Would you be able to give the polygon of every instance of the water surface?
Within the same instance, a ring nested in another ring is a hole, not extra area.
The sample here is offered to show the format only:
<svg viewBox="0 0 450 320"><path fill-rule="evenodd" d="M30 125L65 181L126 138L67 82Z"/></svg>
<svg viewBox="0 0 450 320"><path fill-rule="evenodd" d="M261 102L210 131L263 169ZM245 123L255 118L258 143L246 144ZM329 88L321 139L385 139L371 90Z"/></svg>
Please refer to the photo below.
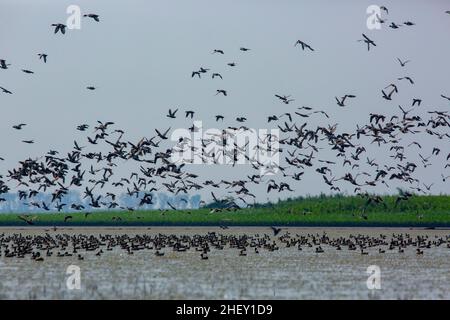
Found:
<svg viewBox="0 0 450 320"><path fill-rule="evenodd" d="M42 228L0 228L0 233L5 235L17 233L30 236L48 233L54 235L58 233L95 235L104 234L146 234L150 235L165 234L190 235L211 233L240 235L245 234L270 235L280 247L277 251L259 250L258 254L249 249L247 256L240 256L238 249L226 247L222 250L211 249L208 260L201 260L199 251L175 252L169 248L163 248L164 256L156 257L153 250L136 251L131 255L118 248L105 252L99 257L93 252L82 252L85 260L79 261L76 255L69 257L47 257L41 262L36 262L27 255L24 259L0 257L0 299L7 299L450 299L450 249L446 244L425 250L423 255L417 255L414 247L406 248L404 254L384 247L386 254L378 253L379 247L366 249L369 255L361 255L360 251L339 250L327 245L321 245L325 252L317 254L314 247L305 247L300 252L296 246L287 247L273 236L269 228L231 228L224 230L217 228L159 228L62 228L57 230ZM288 232L301 235L326 233L329 237L347 237L351 234L362 234L372 236L384 235L388 238L394 233L407 233L414 237L418 235L428 236L430 240L450 236L449 230L422 230L366 228L285 228L279 235ZM68 277L66 271L69 265L79 265L81 273L81 290L68 290L66 283ZM368 290L366 282L368 277L367 268L371 265L378 265L381 271L381 290Z"/></svg>

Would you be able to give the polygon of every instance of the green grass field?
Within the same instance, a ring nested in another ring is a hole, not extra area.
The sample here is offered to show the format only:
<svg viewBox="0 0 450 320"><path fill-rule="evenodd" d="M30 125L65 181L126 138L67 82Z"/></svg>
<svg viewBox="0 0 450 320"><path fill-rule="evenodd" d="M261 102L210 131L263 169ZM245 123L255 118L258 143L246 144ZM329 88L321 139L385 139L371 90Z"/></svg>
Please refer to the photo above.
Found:
<svg viewBox="0 0 450 320"><path fill-rule="evenodd" d="M224 226L267 226L271 225L286 226L380 226L425 227L450 227L450 196L414 196L407 201L402 201L395 205L396 196L384 196L382 204L367 204L367 200L357 196L322 196L291 199L272 204L257 205L253 208L244 209L233 211L224 209L218 212L213 212L211 208L206 208L195 210L165 211L145 211L123 212L118 211L102 212L93 212L86 217L84 213L46 213L29 215L35 226ZM0 226L29 226L26 222L18 218L19 214L0 214ZM73 217L65 222L64 218L69 215Z"/></svg>

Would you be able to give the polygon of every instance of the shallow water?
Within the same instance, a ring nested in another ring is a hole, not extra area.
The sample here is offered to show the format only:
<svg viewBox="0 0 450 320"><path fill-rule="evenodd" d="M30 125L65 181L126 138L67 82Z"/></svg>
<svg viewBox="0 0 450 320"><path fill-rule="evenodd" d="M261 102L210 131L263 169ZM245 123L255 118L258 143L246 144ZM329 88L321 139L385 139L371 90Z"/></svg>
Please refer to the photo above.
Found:
<svg viewBox="0 0 450 320"><path fill-rule="evenodd" d="M25 259L0 257L0 299L206 299L427 299L450 299L450 249L445 245L425 250L424 255L417 255L414 247L408 247L404 253L386 250L386 254L380 254L377 248L368 248L369 255L361 255L359 251L338 250L326 245L321 247L326 251L318 255L313 248L304 248L301 252L295 247L286 248L280 244L280 249L272 253L262 249L258 255L249 249L247 256L241 257L238 250L226 248L222 250L211 249L208 260L201 260L198 252L192 250L185 252L173 252L170 248L163 249L165 255L159 258L150 251L136 251L132 256L119 249L107 251L99 257L93 252L83 253L84 260L80 261L75 257L46 257L43 262L32 261L28 255ZM225 230L215 228L66 228L55 231L42 228L0 228L0 233L10 234L17 233L32 235L45 233L96 234L205 234L211 231L224 234L271 234L270 228L232 228ZM291 234L326 233L331 237L347 236L351 234L377 235L382 234L389 236L393 233L408 233L412 235L427 235L431 238L450 236L450 230L423 230L367 228L284 228L281 234L288 230ZM371 265L379 266L381 273L381 290L368 290L366 282L369 276L366 269ZM68 289L66 272L69 265L80 266L81 289Z"/></svg>

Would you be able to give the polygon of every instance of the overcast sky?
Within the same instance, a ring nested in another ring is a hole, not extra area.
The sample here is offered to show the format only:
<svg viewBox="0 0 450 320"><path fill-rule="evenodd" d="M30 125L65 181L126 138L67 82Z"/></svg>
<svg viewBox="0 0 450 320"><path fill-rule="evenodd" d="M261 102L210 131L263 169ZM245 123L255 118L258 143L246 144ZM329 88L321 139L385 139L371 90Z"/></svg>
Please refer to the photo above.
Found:
<svg viewBox="0 0 450 320"><path fill-rule="evenodd" d="M68 152L76 139L86 146L85 136L74 129L81 123L95 124L96 120L112 121L127 132L127 140L136 141L145 136L153 136L155 127L162 129L188 127L193 123L184 119L184 110L192 109L205 128L218 126L213 119L217 113L225 116L224 125L237 125L235 118L242 115L248 118L247 127L271 129L274 125L266 123L267 115L294 112L297 106L311 106L328 112L331 119L316 118L317 124L324 125L338 123L340 130L354 131L357 123L368 123L368 113L398 114L397 105L409 107L413 98L423 98L420 115L432 110L450 110L450 105L439 94L450 95L450 44L448 40L450 27L450 4L447 0L348 1L332 1L204 0L200 1L174 0L126 0L67 1L33 0L0 0L0 58L12 64L8 70L0 70L0 85L12 91L13 95L0 94L0 156L6 159L0 163L0 174L15 166L18 160L44 155L50 148ZM66 9L71 4L79 5L83 13L96 13L100 15L100 23L83 18L80 30L68 30L65 35L53 34L52 23L66 23ZM448 192L448 183L443 183L439 175L445 171L440 157L437 164L424 170L420 167L418 177L428 184L435 182L433 193ZM230 168L197 166L191 170L203 174L207 178L241 177L249 172L249 166ZM303 181L295 184L295 195L315 194L329 191L319 174L306 174ZM368 30L366 8L372 4L384 5L389 8L388 22L379 30ZM447 141L417 135L416 139L424 146L423 154L429 156L433 145L449 150ZM191 72L202 66L223 74L223 80L213 79L208 74L201 79L191 79ZM381 98L381 89L392 82L398 83L400 92L391 103ZM358 95L346 108L339 108L333 98L349 93ZM365 44L358 42L363 32L378 44L368 52ZM392 21L399 23L412 20L417 25L393 30L386 25ZM279 102L273 94L291 94L295 101L287 106ZM303 51L293 45L298 38L314 47L314 52ZM171 121L165 116L169 108L180 108L179 117ZM12 130L12 125L23 122L29 125L21 131ZM38 60L37 53L48 53L47 65ZM396 79L406 75L414 78L414 85ZM216 89L227 89L228 97L215 96ZM385 154L372 148L370 157L382 158ZM412 61L402 69L396 57ZM24 139L35 139L35 145L19 143ZM223 49L225 55L211 54L213 49ZM31 69L36 73L28 76L19 69ZM265 200L265 191L256 191L260 200ZM96 91L85 90L90 85L98 87ZM239 47L249 47L252 51L242 52ZM230 61L238 64L233 69L227 65ZM417 160L416 150L411 153L412 160ZM375 191L388 192L383 185ZM390 164L387 156L381 163ZM324 155L335 155L324 150Z"/></svg>

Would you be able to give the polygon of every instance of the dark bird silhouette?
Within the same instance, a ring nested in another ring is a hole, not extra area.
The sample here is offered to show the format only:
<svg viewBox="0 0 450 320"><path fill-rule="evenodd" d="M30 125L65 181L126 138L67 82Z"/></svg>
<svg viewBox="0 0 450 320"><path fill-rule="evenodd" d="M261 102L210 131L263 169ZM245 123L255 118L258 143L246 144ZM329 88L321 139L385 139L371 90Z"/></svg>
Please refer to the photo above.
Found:
<svg viewBox="0 0 450 320"><path fill-rule="evenodd" d="M410 60L403 61L399 58L397 58L398 62L400 63L401 67L405 67L407 63L411 62L410 61Z"/></svg>
<svg viewBox="0 0 450 320"><path fill-rule="evenodd" d="M370 51L370 46L373 45L371 46L376 46L375 42L369 38L364 34L362 34L362 35L364 39L361 39L357 41L362 41L367 44L368 51Z"/></svg>
<svg viewBox="0 0 450 320"><path fill-rule="evenodd" d="M310 51L314 51L314 50L311 46L300 40L297 40L294 45L294 46L301 45L302 50L304 51L305 49L309 49Z"/></svg>
<svg viewBox="0 0 450 320"><path fill-rule="evenodd" d="M282 101L283 103L288 104L293 101L295 101L295 99L289 99L290 97L290 95L281 95L275 94L275 98L276 97Z"/></svg>
<svg viewBox="0 0 450 320"><path fill-rule="evenodd" d="M197 71L193 71L191 75L191 78L195 77L193 76L198 76L198 78L201 78L201 72Z"/></svg>
<svg viewBox="0 0 450 320"><path fill-rule="evenodd" d="M54 31L55 35L59 31L63 34L65 34L66 30L66 28L67 26L63 24L59 23L55 23L51 25L51 26L55 27Z"/></svg>
<svg viewBox="0 0 450 320"><path fill-rule="evenodd" d="M12 64L7 64L6 61L7 60L1 59L0 60L0 68L3 69L8 69L8 67Z"/></svg>
<svg viewBox="0 0 450 320"><path fill-rule="evenodd" d="M97 14L84 14L83 17L87 17L92 19L96 21L96 22L100 22L99 15Z"/></svg>
<svg viewBox="0 0 450 320"><path fill-rule="evenodd" d="M392 95L394 91L395 93L395 90L392 90L389 94L385 94L387 93L383 90L382 91L382 97L387 100L392 100Z"/></svg>
<svg viewBox="0 0 450 320"><path fill-rule="evenodd" d="M175 207L168 201L167 200L167 205L173 210L177 210L176 207Z"/></svg>
<svg viewBox="0 0 450 320"><path fill-rule="evenodd" d="M21 130L25 125L26 127L26 124L22 123L21 124L15 125L12 127L17 130Z"/></svg>
<svg viewBox="0 0 450 320"><path fill-rule="evenodd" d="M34 225L34 221L37 220L37 216L30 217L29 215L21 215L17 217L19 218L19 219L26 222L29 225Z"/></svg>
<svg viewBox="0 0 450 320"><path fill-rule="evenodd" d="M167 135L171 128L167 129L164 133L159 133L161 132L156 129L155 130L156 134L157 132L158 137L159 137L164 140L167 140L168 139Z"/></svg>
<svg viewBox="0 0 450 320"><path fill-rule="evenodd" d="M174 119L176 118L176 114L178 111L178 109L177 109L173 111L170 109L169 109L167 117L170 118Z"/></svg>
<svg viewBox="0 0 450 320"><path fill-rule="evenodd" d="M3 87L0 86L0 90L2 90L2 92L8 94L12 94L12 92Z"/></svg>
<svg viewBox="0 0 450 320"><path fill-rule="evenodd" d="M47 61L47 59L48 55L44 53L40 53L39 55L38 53L39 59L39 60L43 60L45 64Z"/></svg>
<svg viewBox="0 0 450 320"><path fill-rule="evenodd" d="M273 230L273 235L276 236L283 230L280 228L275 227L271 226L272 232Z"/></svg>
<svg viewBox="0 0 450 320"><path fill-rule="evenodd" d="M417 104L419 107L421 104L422 100L420 99L414 98L412 104L412 106L415 106Z"/></svg>
<svg viewBox="0 0 450 320"><path fill-rule="evenodd" d="M195 112L193 111L185 111L185 116L186 118L190 117L192 119L194 115Z"/></svg>
<svg viewBox="0 0 450 320"><path fill-rule="evenodd" d="M401 77L397 79L400 80L405 80L403 79L407 80L412 84L414 84L414 82L411 77L405 76L406 77Z"/></svg>
<svg viewBox="0 0 450 320"><path fill-rule="evenodd" d="M222 89L218 89L217 91L216 89L216 95L221 94L224 96L227 96L227 91Z"/></svg>
<svg viewBox="0 0 450 320"><path fill-rule="evenodd" d="M449 101L450 101L450 97L446 96L442 94L441 93L441 97ZM0 88L1 88L1 87L0 86Z"/></svg>
<svg viewBox="0 0 450 320"><path fill-rule="evenodd" d="M357 97L355 95L347 94L343 96L340 100L336 97L335 98L336 101L339 106L344 107L345 105L345 100L348 98L353 98Z"/></svg>

